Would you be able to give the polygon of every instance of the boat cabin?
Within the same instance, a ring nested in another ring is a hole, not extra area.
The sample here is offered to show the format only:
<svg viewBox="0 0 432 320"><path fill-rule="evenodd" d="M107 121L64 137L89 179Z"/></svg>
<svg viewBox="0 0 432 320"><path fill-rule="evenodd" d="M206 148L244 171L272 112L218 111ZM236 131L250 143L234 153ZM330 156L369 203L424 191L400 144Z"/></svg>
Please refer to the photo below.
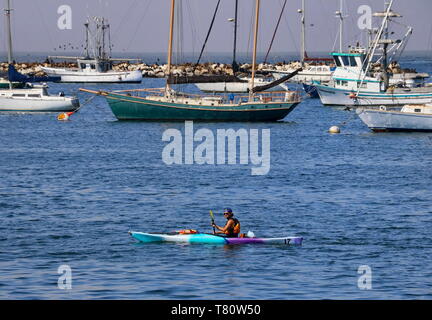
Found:
<svg viewBox="0 0 432 320"><path fill-rule="evenodd" d="M78 59L77 61L79 70L83 72L106 72L112 69L112 62L107 60L91 59Z"/></svg>

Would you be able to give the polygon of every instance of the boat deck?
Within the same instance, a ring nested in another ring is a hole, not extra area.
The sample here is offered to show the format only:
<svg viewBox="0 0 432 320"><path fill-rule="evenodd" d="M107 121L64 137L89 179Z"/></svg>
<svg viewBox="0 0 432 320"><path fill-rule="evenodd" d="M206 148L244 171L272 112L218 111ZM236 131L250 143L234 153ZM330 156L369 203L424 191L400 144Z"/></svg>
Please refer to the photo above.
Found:
<svg viewBox="0 0 432 320"><path fill-rule="evenodd" d="M278 91L255 93L251 98L249 95L227 94L210 94L202 95L179 92L173 92L171 95L167 96L164 88L160 88L158 89L147 89L125 90L115 91L112 93L126 95L149 100L164 102L174 102L183 104L200 105L204 104L214 106L229 106L246 104L260 104L265 103L269 104L276 103L299 103L301 100L299 91Z"/></svg>

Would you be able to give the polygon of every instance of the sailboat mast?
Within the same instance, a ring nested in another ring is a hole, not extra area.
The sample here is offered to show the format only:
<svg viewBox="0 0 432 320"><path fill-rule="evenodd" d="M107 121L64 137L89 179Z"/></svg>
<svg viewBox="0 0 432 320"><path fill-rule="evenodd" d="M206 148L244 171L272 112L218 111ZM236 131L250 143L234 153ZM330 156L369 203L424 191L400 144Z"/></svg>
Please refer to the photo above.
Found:
<svg viewBox="0 0 432 320"><path fill-rule="evenodd" d="M13 61L12 42L11 20L11 12L12 10L10 4L10 0L6 0L6 7L5 12L7 25L8 43L8 62L10 65Z"/></svg>
<svg viewBox="0 0 432 320"><path fill-rule="evenodd" d="M340 52L343 52L343 27L344 23L343 18L344 20L343 13L343 0L340 0L340 36Z"/></svg>
<svg viewBox="0 0 432 320"><path fill-rule="evenodd" d="M305 0L302 0L302 4L301 15L302 13L301 20L301 63L303 66L306 55L306 27L305 22L306 24L305 17Z"/></svg>
<svg viewBox="0 0 432 320"><path fill-rule="evenodd" d="M174 18L175 10L175 0L171 0L170 20L169 40L168 47L167 67L168 78L170 76L171 72L172 57L173 37ZM166 89L167 93L170 88L169 81L167 81L166 84Z"/></svg>
<svg viewBox="0 0 432 320"><path fill-rule="evenodd" d="M233 60L232 65L234 73L235 72L236 66L236 51L237 37L237 33L238 21L237 23L238 15L238 0L235 0L235 7L234 26L234 31L233 50Z"/></svg>
<svg viewBox="0 0 432 320"><path fill-rule="evenodd" d="M252 69L251 84L250 82L249 99L251 100L253 96L253 91L255 78L256 68L256 56L257 46L258 34L259 20L260 0L256 0L255 18L254 37L253 54Z"/></svg>
<svg viewBox="0 0 432 320"><path fill-rule="evenodd" d="M90 57L89 52L89 20L87 20L87 21L84 25L86 29L86 46L85 44L86 48L85 48L86 50L86 59L88 59Z"/></svg>

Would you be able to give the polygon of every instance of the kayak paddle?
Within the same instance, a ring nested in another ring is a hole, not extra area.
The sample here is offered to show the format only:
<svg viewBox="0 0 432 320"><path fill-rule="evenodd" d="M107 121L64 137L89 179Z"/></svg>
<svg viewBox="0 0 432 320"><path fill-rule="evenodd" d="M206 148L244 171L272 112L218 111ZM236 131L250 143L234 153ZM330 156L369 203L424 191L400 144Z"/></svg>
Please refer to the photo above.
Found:
<svg viewBox="0 0 432 320"><path fill-rule="evenodd" d="M212 225L216 223L215 222L214 216L212 210L210 210L210 215L212 223ZM215 227L213 227L213 234L215 234Z"/></svg>

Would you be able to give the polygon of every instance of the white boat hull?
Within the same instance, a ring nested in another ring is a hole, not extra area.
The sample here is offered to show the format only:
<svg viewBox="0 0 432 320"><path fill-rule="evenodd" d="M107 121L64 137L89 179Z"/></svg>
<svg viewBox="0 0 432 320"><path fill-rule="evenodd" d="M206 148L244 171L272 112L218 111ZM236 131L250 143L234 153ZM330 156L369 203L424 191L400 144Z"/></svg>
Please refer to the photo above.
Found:
<svg viewBox="0 0 432 320"><path fill-rule="evenodd" d="M432 88L422 92L416 92L415 89L404 92L390 94L390 93L360 92L357 98L350 97L356 92L337 89L328 86L316 85L322 104L326 105L345 106L378 106L383 105L392 106L396 106L408 104L426 104L432 102Z"/></svg>
<svg viewBox="0 0 432 320"><path fill-rule="evenodd" d="M206 92L220 92L239 93L243 93L248 92L250 86L250 82L216 82L212 83L194 83L201 91ZM255 80L255 86L265 85L271 83L271 81ZM267 90L270 91L282 91L286 89L279 85Z"/></svg>
<svg viewBox="0 0 432 320"><path fill-rule="evenodd" d="M60 82L78 83L140 83L142 80L142 73L139 71L133 71L117 72L111 71L105 72L101 72L93 71L95 72L78 71L67 69L50 68L42 67L43 71L50 76L60 76L61 78Z"/></svg>
<svg viewBox="0 0 432 320"><path fill-rule="evenodd" d="M77 98L60 95L55 96L46 94L44 90L40 88L38 89L11 89L13 90L6 89L0 90L0 112L61 112L74 111L79 108L80 104Z"/></svg>
<svg viewBox="0 0 432 320"><path fill-rule="evenodd" d="M356 112L362 121L373 131L432 131L432 114L425 114L407 113L396 111L372 110L359 108Z"/></svg>

